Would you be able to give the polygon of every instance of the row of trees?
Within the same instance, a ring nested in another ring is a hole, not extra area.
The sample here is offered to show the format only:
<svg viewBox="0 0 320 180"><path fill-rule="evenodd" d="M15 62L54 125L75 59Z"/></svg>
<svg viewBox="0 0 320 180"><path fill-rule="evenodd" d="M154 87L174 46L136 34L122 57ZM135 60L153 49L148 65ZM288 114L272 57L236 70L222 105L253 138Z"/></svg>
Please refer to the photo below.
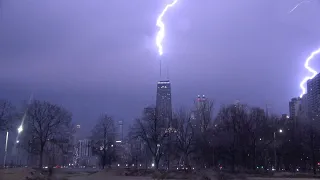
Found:
<svg viewBox="0 0 320 180"><path fill-rule="evenodd" d="M319 129L319 124L305 119L290 118L285 116L281 117L273 115L268 115L263 109L255 107L250 107L244 104L233 104L222 106L214 117L212 116L213 108L213 102L206 101L201 104L197 104L196 109L190 112L183 110L176 112L172 120L167 120L159 118L154 108L146 108L142 117L136 120L130 131L130 141L138 139L147 150L148 153L137 152L143 157L138 158L136 151L135 159L143 159L146 161L146 154L149 154L148 160L153 162L156 169L163 166L169 168L173 165L179 167L183 166L186 169L194 167L204 168L209 167L228 169L232 171L243 170L269 170L312 171L316 173L318 167L318 163L320 152Z"/></svg>
<svg viewBox="0 0 320 180"><path fill-rule="evenodd" d="M311 171L316 173L318 166L320 152L319 123L313 120L282 117L267 114L263 109L242 104L233 104L222 106L213 117L213 102L207 100L196 104L192 111L181 109L175 113L172 119L161 118L154 107L145 108L141 117L135 120L130 129L127 140L129 147L124 147L125 142L121 142L123 149L116 148L115 140L117 132L115 121L109 115L102 115L97 124L93 129L91 137L92 141L90 145L94 154L100 157L102 168L106 165L110 166L112 162L120 161L136 165L145 164L146 167L152 165L156 168L182 168L186 169L197 168L206 168L210 167L228 169L233 171L242 170L272 170ZM72 122L72 114L63 107L44 101L34 100L19 113L8 101L0 101L0 127L1 131L7 130L21 123L21 119L24 119L23 127L24 131L20 136L21 146L30 154L38 156L40 168L42 166L44 153L49 159L50 163L54 165L54 160L62 155L69 157L70 149L75 144L72 140L75 128ZM14 120L18 118L18 123Z"/></svg>

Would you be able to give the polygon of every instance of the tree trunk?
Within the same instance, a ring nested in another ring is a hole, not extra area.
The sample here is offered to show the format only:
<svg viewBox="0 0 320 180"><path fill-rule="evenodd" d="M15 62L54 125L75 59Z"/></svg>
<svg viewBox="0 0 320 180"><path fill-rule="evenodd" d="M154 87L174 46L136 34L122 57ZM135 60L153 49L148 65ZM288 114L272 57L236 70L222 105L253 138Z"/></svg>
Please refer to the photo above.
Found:
<svg viewBox="0 0 320 180"><path fill-rule="evenodd" d="M253 150L253 170L256 170L257 165L256 154L256 142L254 139Z"/></svg>
<svg viewBox="0 0 320 180"><path fill-rule="evenodd" d="M212 165L215 169L216 166L215 165L215 148L213 146L212 159Z"/></svg>
<svg viewBox="0 0 320 180"><path fill-rule="evenodd" d="M39 168L42 169L43 165L43 147L41 147L40 152L40 157L39 164Z"/></svg>
<svg viewBox="0 0 320 180"><path fill-rule="evenodd" d="M168 154L167 161L167 170L171 169L170 168L170 156Z"/></svg>
<svg viewBox="0 0 320 180"><path fill-rule="evenodd" d="M189 161L189 155L186 151L185 153L184 162L184 168L187 168L186 171L190 171L191 169L191 167Z"/></svg>
<svg viewBox="0 0 320 180"><path fill-rule="evenodd" d="M157 155L155 158L155 167L158 171L159 167L159 163L160 159Z"/></svg>
<svg viewBox="0 0 320 180"><path fill-rule="evenodd" d="M313 174L316 175L316 171L317 167L316 158L314 147L313 147L312 152L312 160ZM314 146L314 144L312 145Z"/></svg>
<svg viewBox="0 0 320 180"><path fill-rule="evenodd" d="M232 157L232 172L235 172L235 150L232 150L231 154L232 153L231 155Z"/></svg>

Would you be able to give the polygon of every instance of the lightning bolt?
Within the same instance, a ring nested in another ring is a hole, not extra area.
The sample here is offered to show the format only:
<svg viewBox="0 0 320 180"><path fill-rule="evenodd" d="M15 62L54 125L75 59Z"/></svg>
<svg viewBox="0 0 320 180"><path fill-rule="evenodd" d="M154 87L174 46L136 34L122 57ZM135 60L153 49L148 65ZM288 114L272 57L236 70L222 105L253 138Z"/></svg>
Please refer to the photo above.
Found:
<svg viewBox="0 0 320 180"><path fill-rule="evenodd" d="M158 54L161 56L163 53L163 48L162 43L165 36L165 25L162 20L163 17L169 8L173 7L178 1L179 0L173 0L172 3L166 5L162 12L160 14L157 19L156 26L159 27L159 30L156 37L156 45L158 49Z"/></svg>
<svg viewBox="0 0 320 180"><path fill-rule="evenodd" d="M300 87L302 91L300 95L300 97L301 99L303 95L306 94L306 90L307 92L305 85L306 84L308 80L313 79L318 73L318 72L309 66L309 62L316 56L319 54L320 54L320 48L312 52L306 60L304 66L312 75L310 76L306 76L300 83ZM304 0L302 1L301 1L292 8L288 13L289 14L290 14L296 10L299 7L303 4L305 3L309 3L314 1L316 0Z"/></svg>
<svg viewBox="0 0 320 180"><path fill-rule="evenodd" d="M292 8L288 13L289 14L296 10L298 7L305 3L308 3L314 0L304 0L302 1L301 1Z"/></svg>
<svg viewBox="0 0 320 180"><path fill-rule="evenodd" d="M308 71L312 73L312 75L310 76L305 77L301 82L300 85L301 90L302 88L302 92L300 96L302 98L303 95L306 94L306 89L305 85L308 80L312 79L317 75L317 71L312 68L309 66L309 62L317 55L320 54L320 48L312 52L306 60L304 66Z"/></svg>

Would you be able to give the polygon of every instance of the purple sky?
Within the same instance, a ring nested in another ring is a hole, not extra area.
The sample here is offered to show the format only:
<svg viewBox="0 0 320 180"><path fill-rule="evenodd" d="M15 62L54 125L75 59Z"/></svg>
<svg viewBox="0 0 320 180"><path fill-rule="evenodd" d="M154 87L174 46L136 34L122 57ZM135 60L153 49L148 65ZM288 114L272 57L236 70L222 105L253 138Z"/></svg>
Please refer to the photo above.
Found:
<svg viewBox="0 0 320 180"><path fill-rule="evenodd" d="M55 103L61 104L73 112L75 122L79 122L87 128L93 125L100 113L106 112L118 119L122 119L127 122L140 115L143 107L155 103L156 82L159 78L159 61L154 41L157 30L155 24L157 15L164 6L166 0L53 0L49 1L37 0L2 0L2 17L0 21L0 98L6 98L16 103L29 97L32 92L37 99L49 100ZM320 24L318 19L320 15L320 4L316 2L305 4L290 15L286 13L300 0L180 0L178 4L166 14L167 35L164 42L164 55L162 59L169 67L174 107L191 106L195 97L201 93L216 101L216 109L222 103L231 103L238 99L242 102L252 105L264 106L270 104L274 113L286 113L288 109L288 102L291 98L300 95L299 82L307 72L303 67L305 57L314 49L320 47ZM320 63L313 63L320 71Z"/></svg>

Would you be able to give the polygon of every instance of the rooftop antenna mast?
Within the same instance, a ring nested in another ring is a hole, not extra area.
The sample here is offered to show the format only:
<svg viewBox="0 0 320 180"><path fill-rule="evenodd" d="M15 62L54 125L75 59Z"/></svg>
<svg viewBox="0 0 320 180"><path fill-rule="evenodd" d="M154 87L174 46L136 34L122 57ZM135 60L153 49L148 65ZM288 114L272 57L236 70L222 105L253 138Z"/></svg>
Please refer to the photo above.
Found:
<svg viewBox="0 0 320 180"><path fill-rule="evenodd" d="M167 63L167 78L169 81L169 65Z"/></svg>
<svg viewBox="0 0 320 180"><path fill-rule="evenodd" d="M161 80L162 72L162 62L160 57L160 78Z"/></svg>

